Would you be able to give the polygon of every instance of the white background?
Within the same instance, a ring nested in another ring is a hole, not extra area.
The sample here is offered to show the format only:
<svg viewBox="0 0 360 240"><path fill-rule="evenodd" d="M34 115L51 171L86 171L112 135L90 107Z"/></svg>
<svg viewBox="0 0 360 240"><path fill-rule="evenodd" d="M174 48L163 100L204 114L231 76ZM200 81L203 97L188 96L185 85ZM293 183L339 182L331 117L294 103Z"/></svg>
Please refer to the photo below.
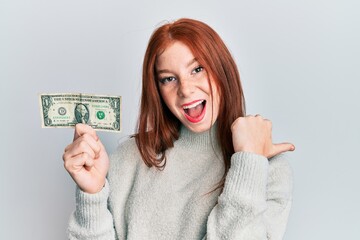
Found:
<svg viewBox="0 0 360 240"><path fill-rule="evenodd" d="M0 239L24 239L49 240L66 239L65 233L68 219L74 208L74 183L63 167L62 155L64 147L72 141L73 129L41 129L38 101L38 93L76 92L119 95L123 96L122 115L122 134L99 133L109 152L113 151L118 144L134 131L137 119L141 86L141 66L146 45L152 31L164 21L187 17L195 18L206 22L218 32L230 49L239 67L244 88L248 114L259 113L273 122L273 137L275 142L288 141L293 142L297 148L295 152L289 154L294 172L294 199L285 239L297 240L340 239L360 239L360 173L359 145L360 141L359 113L360 27L359 1L310 0L302 1L279 0L229 1L172 1L68 0L56 1L34 0L0 0L0 119L1 123L0 192Z"/></svg>

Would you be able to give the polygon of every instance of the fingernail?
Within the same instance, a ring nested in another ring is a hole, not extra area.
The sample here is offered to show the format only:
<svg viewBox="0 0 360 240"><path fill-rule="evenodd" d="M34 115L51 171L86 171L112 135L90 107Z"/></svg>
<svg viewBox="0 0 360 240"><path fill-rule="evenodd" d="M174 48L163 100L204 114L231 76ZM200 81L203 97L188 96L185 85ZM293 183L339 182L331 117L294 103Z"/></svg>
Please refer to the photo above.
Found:
<svg viewBox="0 0 360 240"><path fill-rule="evenodd" d="M295 150L295 146L292 146L291 149L293 152Z"/></svg>

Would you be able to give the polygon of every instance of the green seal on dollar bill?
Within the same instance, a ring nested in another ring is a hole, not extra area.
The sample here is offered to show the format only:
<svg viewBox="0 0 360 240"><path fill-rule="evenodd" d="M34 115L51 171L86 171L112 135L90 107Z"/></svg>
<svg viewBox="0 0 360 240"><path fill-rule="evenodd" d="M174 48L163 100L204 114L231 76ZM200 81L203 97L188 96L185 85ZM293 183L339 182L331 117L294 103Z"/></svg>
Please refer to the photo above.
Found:
<svg viewBox="0 0 360 240"><path fill-rule="evenodd" d="M105 118L105 113L102 111L98 111L97 114L97 118L101 120Z"/></svg>

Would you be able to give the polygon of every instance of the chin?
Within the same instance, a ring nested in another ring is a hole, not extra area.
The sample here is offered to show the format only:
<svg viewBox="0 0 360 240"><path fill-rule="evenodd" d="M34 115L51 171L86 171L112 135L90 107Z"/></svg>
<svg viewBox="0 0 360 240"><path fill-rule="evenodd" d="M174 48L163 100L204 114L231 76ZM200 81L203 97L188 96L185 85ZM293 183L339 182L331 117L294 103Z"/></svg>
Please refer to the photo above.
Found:
<svg viewBox="0 0 360 240"><path fill-rule="evenodd" d="M191 131L195 133L199 133L204 132L209 130L213 124L212 122L211 126L209 122L196 124L189 124L188 122L186 123L183 122L183 125Z"/></svg>

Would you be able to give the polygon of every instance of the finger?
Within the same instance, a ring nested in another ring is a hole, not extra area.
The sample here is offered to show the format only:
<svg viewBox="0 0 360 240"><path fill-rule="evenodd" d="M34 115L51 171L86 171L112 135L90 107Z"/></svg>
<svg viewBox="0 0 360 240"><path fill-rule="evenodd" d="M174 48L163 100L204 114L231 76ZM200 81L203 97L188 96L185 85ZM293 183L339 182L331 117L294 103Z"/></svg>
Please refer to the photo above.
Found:
<svg viewBox="0 0 360 240"><path fill-rule="evenodd" d="M90 134L86 133L79 137L72 143L67 146L64 150L64 152L66 152L70 150L71 148L78 147L76 146L80 143L78 142L84 141L88 143L94 151L96 154L100 152L101 148L101 145L98 144L99 140L98 142L99 139L95 140Z"/></svg>
<svg viewBox="0 0 360 240"><path fill-rule="evenodd" d="M69 172L73 172L81 170L84 167L90 168L94 165L94 161L89 154L88 154L84 152L64 161L64 166Z"/></svg>
<svg viewBox="0 0 360 240"><path fill-rule="evenodd" d="M87 170L91 170L89 169L92 168L94 165L94 159L89 157L87 157L86 156L84 165Z"/></svg>
<svg viewBox="0 0 360 240"><path fill-rule="evenodd" d="M246 118L252 118L260 116L259 114L254 115L248 114L250 115L246 115Z"/></svg>
<svg viewBox="0 0 360 240"><path fill-rule="evenodd" d="M66 146L64 150L64 152L65 154L68 150L69 152L69 148L70 149L74 146L74 142L72 142L72 143Z"/></svg>
<svg viewBox="0 0 360 240"><path fill-rule="evenodd" d="M272 122L268 119L263 119L265 124L267 125L269 130L270 130L270 140L272 137Z"/></svg>
<svg viewBox="0 0 360 240"><path fill-rule="evenodd" d="M91 148L94 152L95 156L93 157L96 158L99 156L101 149L102 145L100 140L95 140L90 134L86 133L79 138L80 139L86 142Z"/></svg>
<svg viewBox="0 0 360 240"><path fill-rule="evenodd" d="M257 120L261 121L265 120L263 116L259 114L256 114L255 117Z"/></svg>
<svg viewBox="0 0 360 240"><path fill-rule="evenodd" d="M94 153L94 158L98 158L99 155L102 148L102 145L100 140L95 140L90 134L86 133L80 137L76 139L73 143L69 145L65 148L65 152L69 151L71 148L75 148L82 144L80 143L83 141L85 142L90 146Z"/></svg>
<svg viewBox="0 0 360 240"><path fill-rule="evenodd" d="M236 127L236 126L240 124L240 122L244 121L245 117L239 117L232 123L231 127L231 131L234 131Z"/></svg>
<svg viewBox="0 0 360 240"><path fill-rule="evenodd" d="M75 140L86 133L90 134L97 142L98 138L98 137L95 130L90 126L85 124L76 124L75 127L74 136L74 140Z"/></svg>
<svg viewBox="0 0 360 240"><path fill-rule="evenodd" d="M64 155L67 156L69 157L67 158L71 158L81 153L86 152L90 155L94 157L95 157L95 153L94 152L88 143L82 139L79 138L65 148L65 152Z"/></svg>
<svg viewBox="0 0 360 240"><path fill-rule="evenodd" d="M271 157L276 155L282 153L282 152L293 151L295 150L295 146L293 144L289 143L281 143L277 144L274 144L273 146L273 150L271 154Z"/></svg>
<svg viewBox="0 0 360 240"><path fill-rule="evenodd" d="M99 154L100 152L101 151L106 151L105 147L99 139L96 143L97 143L100 148L99 149Z"/></svg>
<svg viewBox="0 0 360 240"><path fill-rule="evenodd" d="M64 154L65 157L70 158L71 158L82 153L86 153L90 155L93 158L97 157L95 152L92 148L87 141L85 141L82 139L77 139L76 141L69 145Z"/></svg>

